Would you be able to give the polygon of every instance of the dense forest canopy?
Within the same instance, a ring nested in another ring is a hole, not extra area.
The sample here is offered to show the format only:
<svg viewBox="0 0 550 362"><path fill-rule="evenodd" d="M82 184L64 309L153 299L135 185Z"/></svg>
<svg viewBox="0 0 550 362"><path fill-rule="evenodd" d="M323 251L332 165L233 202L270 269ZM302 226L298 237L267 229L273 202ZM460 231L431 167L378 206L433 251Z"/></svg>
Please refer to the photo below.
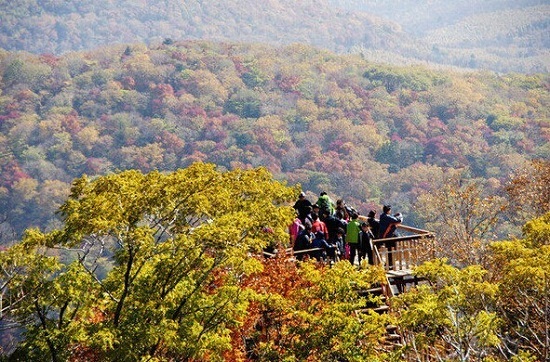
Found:
<svg viewBox="0 0 550 362"><path fill-rule="evenodd" d="M29 0L24 2L6 2L2 4L0 46L9 50L25 50L37 53L64 53L68 51L94 48L101 45L125 42L158 42L170 37L175 40L194 39L226 40L283 44L298 42L345 51L353 44L366 42L379 36L384 41L391 39L395 42L403 34L393 29L391 23L363 13L355 13L337 10L324 1L309 1L296 2L285 0L261 3L247 0L234 0L222 2L184 1L171 0L167 1L152 0L139 2L126 0L106 1L46 1Z"/></svg>
<svg viewBox="0 0 550 362"><path fill-rule="evenodd" d="M522 73L547 72L550 66L548 35L550 20L550 4L541 0L448 1L334 0L278 1L260 2L249 0L236 0L217 2L166 0L131 1L127 0L101 1L82 0L76 1L49 0L0 1L0 47L9 50L24 50L39 54L46 53L60 54L80 50L88 50L104 45L139 42L156 45L166 39L181 40L194 40L201 39L282 45L302 43L342 53L360 53L369 60L397 64L426 64Z"/></svg>
<svg viewBox="0 0 550 362"><path fill-rule="evenodd" d="M509 176L531 159L549 159L549 80L547 74L529 75L435 71L420 67L404 68L371 63L358 56L344 56L299 44L283 47L199 41L168 42L150 47L141 44L119 45L58 56L1 51L0 56L2 91L0 98L0 188L3 242L13 240L30 225L46 228L56 225L55 211L67 194L71 181L81 175L98 176L118 170L174 170L198 161L211 162L226 170L266 166L277 178L299 184L313 198L321 191L346 200L363 214L389 201L406 214L408 223L423 227L419 212L412 207L419 195L440 188L454 168L465 179L481 178L492 193L504 186Z"/></svg>
<svg viewBox="0 0 550 362"><path fill-rule="evenodd" d="M445 259L433 259L413 271L423 282L414 288L390 299L392 313L379 313L369 307L384 306L383 298L369 293L385 281L385 272L380 266L352 264L344 260L331 265L292 261L282 248L278 258L260 258L261 248L287 238L286 228L294 210L289 206L300 190L274 180L265 168L219 172L214 164L195 163L184 169L165 173L130 170L96 178L82 177L74 181L70 194L60 209L65 224L47 233L31 228L20 242L0 252L2 304L0 327L1 359L11 361L215 361L418 361L420 355L424 361L547 361L550 351L548 340L550 253L550 212L525 224L522 239L490 243L487 251L488 267L474 264L458 269ZM400 332L405 343L390 347L384 342L389 327Z"/></svg>

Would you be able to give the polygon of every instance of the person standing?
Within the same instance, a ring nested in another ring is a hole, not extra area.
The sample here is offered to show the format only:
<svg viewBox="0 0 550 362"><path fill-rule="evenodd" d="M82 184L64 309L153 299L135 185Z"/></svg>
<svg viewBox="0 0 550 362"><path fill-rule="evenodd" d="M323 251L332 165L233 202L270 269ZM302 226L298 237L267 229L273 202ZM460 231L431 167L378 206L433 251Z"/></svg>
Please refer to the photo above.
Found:
<svg viewBox="0 0 550 362"><path fill-rule="evenodd" d="M376 211L374 210L370 210L367 216L367 222L369 225L374 239L378 238L379 232L380 227L379 220L376 219Z"/></svg>
<svg viewBox="0 0 550 362"><path fill-rule="evenodd" d="M344 220L349 221L350 219L350 212L351 210L348 211L348 207L345 205L345 201L342 199L338 199L336 203L336 207L335 212L341 212Z"/></svg>
<svg viewBox="0 0 550 362"><path fill-rule="evenodd" d="M368 259L368 263L371 265L374 265L374 257L373 252L372 241L374 236L370 229L370 228L367 222L363 222L361 225L361 231L359 234L360 253L359 262L362 259Z"/></svg>
<svg viewBox="0 0 550 362"><path fill-rule="evenodd" d="M328 210L330 215L334 214L335 205L331 198L328 196L327 192L323 191L324 192L321 192L319 197L316 203L322 211L323 210Z"/></svg>
<svg viewBox="0 0 550 362"><path fill-rule="evenodd" d="M335 242L336 244L336 250L338 257L339 260L343 260L345 257L345 232L344 228L338 228L336 232L337 237Z"/></svg>
<svg viewBox="0 0 550 362"><path fill-rule="evenodd" d="M346 242L349 246L350 252L349 260L351 264L354 264L355 257L359 250L359 232L361 231L357 213L352 213L351 219L347 225L346 230Z"/></svg>
<svg viewBox="0 0 550 362"><path fill-rule="evenodd" d="M343 237L345 233L346 224L341 220L332 215L329 215L327 210L323 210L323 214L324 221L328 231L328 237L327 241L330 245L334 247L334 255L332 255L332 259L336 262L336 255L339 254L343 257L345 253L343 242ZM331 255L328 256L331 257Z"/></svg>
<svg viewBox="0 0 550 362"><path fill-rule="evenodd" d="M337 232L339 228L345 229L346 225L343 221L337 218L333 215L329 215L329 211L324 209L322 219L327 227L328 233L328 237L327 241L332 244L335 244L337 239Z"/></svg>
<svg viewBox="0 0 550 362"><path fill-rule="evenodd" d="M328 240L329 236L329 233L326 224L322 221L320 219L318 214L314 212L311 215L313 221L312 224L312 232L315 233L318 231L324 232L323 233L325 237L325 240Z"/></svg>
<svg viewBox="0 0 550 362"><path fill-rule="evenodd" d="M379 226L379 239L381 239L397 237L396 231L397 225L403 221L402 215L398 213L394 215L391 214L391 205L383 205L383 213L380 217ZM388 251L388 263L389 269L394 269L393 260L393 253L395 250L396 244L395 240L385 241L385 245Z"/></svg>
<svg viewBox="0 0 550 362"><path fill-rule="evenodd" d="M300 231L304 229L302 222L297 215L296 216L293 222L289 227L290 242L290 246L293 247L298 236L300 232Z"/></svg>
<svg viewBox="0 0 550 362"><path fill-rule="evenodd" d="M314 258L318 261L322 261L328 256L332 261L334 258L334 247L328 244L325 238L325 234L321 231L317 231L314 235L316 236L312 241L311 248L319 250L314 250L310 252L310 256Z"/></svg>
<svg viewBox="0 0 550 362"><path fill-rule="evenodd" d="M312 204L306 197L305 193L301 192L298 199L295 203L293 207L298 213L298 217L304 224L312 210Z"/></svg>

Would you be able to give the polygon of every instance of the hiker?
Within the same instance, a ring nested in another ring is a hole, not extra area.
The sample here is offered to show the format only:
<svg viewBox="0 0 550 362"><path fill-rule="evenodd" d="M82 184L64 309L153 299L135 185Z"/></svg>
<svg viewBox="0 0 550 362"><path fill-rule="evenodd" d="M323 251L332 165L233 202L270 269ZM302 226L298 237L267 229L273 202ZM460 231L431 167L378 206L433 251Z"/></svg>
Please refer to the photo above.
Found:
<svg viewBox="0 0 550 362"><path fill-rule="evenodd" d="M298 235L294 244L293 248L294 252L298 252L304 250L310 249L313 241L314 237L313 233L311 231L312 225L308 220L304 224L304 228ZM303 260L307 253L301 252L295 254L296 259L300 261Z"/></svg>
<svg viewBox="0 0 550 362"><path fill-rule="evenodd" d="M316 203L322 211L324 209L328 210L330 215L334 214L334 212L335 206L333 201L332 200L324 190L323 192L321 192L319 197Z"/></svg>
<svg viewBox="0 0 550 362"><path fill-rule="evenodd" d="M380 225L379 220L376 219L376 211L374 210L370 210L367 216L367 222L369 225L374 239L377 239L379 234Z"/></svg>
<svg viewBox="0 0 550 362"><path fill-rule="evenodd" d="M341 211L337 211L335 214L335 217L343 223L343 224L347 226L347 225L349 221L350 220L345 220L344 216Z"/></svg>
<svg viewBox="0 0 550 362"><path fill-rule="evenodd" d="M401 214L397 213L391 216L391 212L392 208L391 205L383 205L383 213L380 218L379 223L379 238L384 238L397 237L396 229L396 225L402 222L403 218Z"/></svg>
<svg viewBox="0 0 550 362"><path fill-rule="evenodd" d="M296 240L300 232L304 229L303 224L297 214L293 222L289 227L290 241L290 247L294 246Z"/></svg>
<svg viewBox="0 0 550 362"><path fill-rule="evenodd" d="M341 212L343 215L343 219L347 221L347 223L350 219L353 212L358 213L354 208L346 204L344 200L342 199L338 199L336 205L335 212Z"/></svg>
<svg viewBox="0 0 550 362"><path fill-rule="evenodd" d="M314 214L320 215L321 211L321 210L318 204L313 204L312 206L312 210L311 214L316 213Z"/></svg>
<svg viewBox="0 0 550 362"><path fill-rule="evenodd" d="M338 199L336 203L336 207L335 211L337 212L341 212L344 220L349 221L350 219L350 214L348 211L348 210L345 205L345 201L342 199Z"/></svg>
<svg viewBox="0 0 550 362"><path fill-rule="evenodd" d="M312 224L312 232L315 233L318 231L324 232L323 233L327 241L329 238L329 233L327 227L325 223L319 219L319 215L316 213L314 211L311 215L313 221Z"/></svg>
<svg viewBox="0 0 550 362"><path fill-rule="evenodd" d="M362 259L367 259L369 265L374 265L374 259L372 241L374 237L373 233L371 232L369 224L366 222L361 222L361 231L359 234L359 243L360 247L359 260L360 263Z"/></svg>
<svg viewBox="0 0 550 362"><path fill-rule="evenodd" d="M326 210L324 210L322 219L327 227L328 233L328 237L327 241L330 243L335 244L337 239L337 232L339 228L345 229L346 225L343 221L332 215L329 215L329 212Z"/></svg>
<svg viewBox="0 0 550 362"><path fill-rule="evenodd" d="M329 245L325 239L325 234L320 230L315 233L315 238L313 239L311 247L321 249L319 250L314 250L310 252L310 256L314 258L318 261L325 259L328 255L334 255L334 248Z"/></svg>
<svg viewBox="0 0 550 362"><path fill-rule="evenodd" d="M293 207L298 213L298 216L302 222L303 224L311 212L312 210L312 206L311 202L307 199L305 193L301 192L298 199L295 203Z"/></svg>
<svg viewBox="0 0 550 362"><path fill-rule="evenodd" d="M358 220L358 214L352 212L351 219L347 225L346 230L346 242L349 246L350 250L349 260L352 265L354 264L355 257L359 250L359 240L360 224Z"/></svg>
<svg viewBox="0 0 550 362"><path fill-rule="evenodd" d="M336 242L335 240L336 247L336 253L340 260L343 260L345 257L345 229L343 228L338 228L336 232ZM336 261L336 257L335 255L335 259Z"/></svg>
<svg viewBox="0 0 550 362"><path fill-rule="evenodd" d="M399 213L392 215L391 212L392 208L391 205L383 205L383 213L380 217L379 224L379 239L398 237L396 231L397 225L403 221L403 216ZM388 265L389 269L394 269L393 260L393 253L395 249L396 245L396 241L386 241L385 245L388 251Z"/></svg>

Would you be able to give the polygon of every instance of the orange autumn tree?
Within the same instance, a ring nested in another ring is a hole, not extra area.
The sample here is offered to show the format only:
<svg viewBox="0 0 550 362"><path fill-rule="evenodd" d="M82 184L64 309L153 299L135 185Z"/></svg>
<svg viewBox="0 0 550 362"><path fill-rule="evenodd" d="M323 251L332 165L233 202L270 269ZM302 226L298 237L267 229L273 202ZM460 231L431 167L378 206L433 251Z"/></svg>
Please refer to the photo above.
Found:
<svg viewBox="0 0 550 362"><path fill-rule="evenodd" d="M389 356L378 349L380 337L385 333L385 328L391 317L373 312L358 312L368 302L378 302L371 297L369 301L359 296L358 290L369 288L381 280L384 275L382 270L372 267L358 269L345 260L330 267L310 261L299 263L289 260L287 255L281 255L275 258L262 260L263 270L244 278L242 285L252 293L252 301L249 305L241 327L232 331L233 350L224 355L226 360L257 361L288 360L315 361L347 360L352 361L366 361L388 360Z"/></svg>

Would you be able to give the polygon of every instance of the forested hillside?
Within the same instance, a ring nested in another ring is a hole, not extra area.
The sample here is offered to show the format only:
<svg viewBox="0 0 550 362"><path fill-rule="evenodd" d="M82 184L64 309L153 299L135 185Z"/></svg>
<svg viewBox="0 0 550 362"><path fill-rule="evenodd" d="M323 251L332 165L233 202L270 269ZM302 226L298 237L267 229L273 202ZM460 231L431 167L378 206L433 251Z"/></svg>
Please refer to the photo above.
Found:
<svg viewBox="0 0 550 362"><path fill-rule="evenodd" d="M338 51L347 51L353 45L359 43L374 47L389 46L406 39L405 34L397 30L395 25L364 13L351 12L335 9L325 1L299 1L279 0L261 3L249 0L233 0L221 2L186 1L172 0L165 1L153 0L138 2L129 0L103 1L86 0L78 1L47 1L27 0L23 2L3 2L0 7L0 47L9 50L24 50L36 53L51 53L58 54L76 50L88 49L107 44L135 42L159 43L168 38L175 40L194 39L226 40L275 44L305 43Z"/></svg>
<svg viewBox="0 0 550 362"><path fill-rule="evenodd" d="M197 161L212 162L223 169L248 168L265 165L278 179L300 184L312 197L324 190L335 197L343 198L363 213L388 201L406 214L408 224L422 226L418 213L412 206L419 195L439 189L451 170L459 170L466 179L483 179L491 193L499 190L513 171L523 166L526 160L550 157L550 101L548 75L497 75L490 73L457 73L416 68L399 68L375 64L355 56L343 56L303 45L281 47L190 41L172 42L150 47L138 44L111 46L88 52L76 52L58 56L0 51L1 94L0 99L0 198L3 242L14 240L28 226L53 227L57 222L54 213L67 196L70 183L84 173L92 177L118 170L176 170Z"/></svg>
<svg viewBox="0 0 550 362"><path fill-rule="evenodd" d="M548 41L550 6L543 0L511 1L437 1L343 0L269 1L235 0L219 2L168 0L151 0L139 2L126 0L100 1L23 0L0 2L0 47L9 50L23 50L39 54L46 53L60 54L80 50L89 50L102 45L139 42L154 45L169 39L178 41L203 39L284 45L302 43L341 53L360 53L369 60L397 64L427 64L510 72L532 73L547 72L550 66L550 55Z"/></svg>
<svg viewBox="0 0 550 362"><path fill-rule="evenodd" d="M415 37L417 43L407 51L403 50L399 55L406 55L410 58L417 58L436 64L451 64L460 67L506 71L548 72L550 63L549 44L550 18L550 6L546 0L489 0L455 1L451 2L444 0L429 1L405 0L398 1L384 0L330 0L330 3L351 11L364 11L400 24L405 32ZM394 54L379 50L375 52L365 49L369 56L390 62Z"/></svg>
<svg viewBox="0 0 550 362"><path fill-rule="evenodd" d="M350 10L361 11L367 11L382 17L390 19L402 25L405 30L416 35L424 35L439 28L458 23L473 16L495 14L506 10L517 11L532 9L539 9L541 16L545 14L543 5L548 5L547 1L543 0L477 0L449 2L444 0L329 0L331 4ZM486 26L488 30L494 25L503 26L504 24L487 23Z"/></svg>

